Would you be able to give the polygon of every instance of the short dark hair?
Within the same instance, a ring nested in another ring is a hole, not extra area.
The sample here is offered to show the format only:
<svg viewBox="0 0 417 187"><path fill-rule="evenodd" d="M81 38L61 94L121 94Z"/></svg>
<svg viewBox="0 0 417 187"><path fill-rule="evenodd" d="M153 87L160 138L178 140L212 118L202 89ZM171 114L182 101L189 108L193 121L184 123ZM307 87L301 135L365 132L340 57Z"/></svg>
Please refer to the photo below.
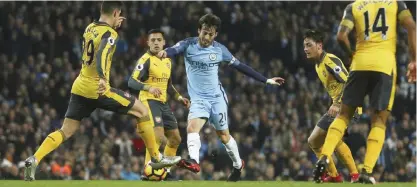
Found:
<svg viewBox="0 0 417 187"><path fill-rule="evenodd" d="M324 37L323 33L317 30L310 29L306 31L304 35L304 39L309 38L313 40L314 42L319 43L323 43Z"/></svg>
<svg viewBox="0 0 417 187"><path fill-rule="evenodd" d="M153 29L149 30L147 34L148 36L148 38L151 34L160 33L164 38L165 36L165 34L162 30L158 29Z"/></svg>
<svg viewBox="0 0 417 187"><path fill-rule="evenodd" d="M104 14L112 14L115 9L121 10L123 6L123 2L119 1L108 1L104 0L101 5L101 13Z"/></svg>
<svg viewBox="0 0 417 187"><path fill-rule="evenodd" d="M206 25L208 27L213 27L217 30L216 31L220 30L221 24L221 19L217 16L213 14L210 13L203 16L199 19L199 29L201 29L203 25Z"/></svg>

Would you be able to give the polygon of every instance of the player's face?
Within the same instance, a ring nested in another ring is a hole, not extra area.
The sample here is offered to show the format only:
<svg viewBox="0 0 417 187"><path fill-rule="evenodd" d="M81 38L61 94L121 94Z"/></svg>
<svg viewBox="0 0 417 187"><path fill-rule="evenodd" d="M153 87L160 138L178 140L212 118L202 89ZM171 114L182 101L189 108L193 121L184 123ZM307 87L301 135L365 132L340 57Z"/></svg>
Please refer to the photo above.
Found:
<svg viewBox="0 0 417 187"><path fill-rule="evenodd" d="M162 50L165 44L165 41L163 35L160 33L153 33L149 35L147 43L149 47L151 52L153 53L157 53Z"/></svg>
<svg viewBox="0 0 417 187"><path fill-rule="evenodd" d="M217 35L217 32L215 27L208 27L205 25L203 25L201 29L198 29L199 38L199 42L202 47L207 47L211 45Z"/></svg>
<svg viewBox="0 0 417 187"><path fill-rule="evenodd" d="M304 41L304 52L305 52L308 59L315 58L317 58L321 49L322 45L321 43L317 43L311 39L310 38L306 38Z"/></svg>

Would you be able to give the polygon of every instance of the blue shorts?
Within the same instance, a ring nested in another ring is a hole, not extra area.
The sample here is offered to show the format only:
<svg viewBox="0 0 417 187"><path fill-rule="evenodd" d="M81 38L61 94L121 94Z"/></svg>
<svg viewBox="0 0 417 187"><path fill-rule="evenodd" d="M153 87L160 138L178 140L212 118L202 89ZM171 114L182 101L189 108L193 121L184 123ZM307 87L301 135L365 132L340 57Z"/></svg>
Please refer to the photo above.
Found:
<svg viewBox="0 0 417 187"><path fill-rule="evenodd" d="M194 119L197 118L206 118L213 125L216 130L224 130L228 129L228 105L226 100L222 98L222 99L210 101L211 100L194 100L191 102L191 106L189 111L188 120Z"/></svg>

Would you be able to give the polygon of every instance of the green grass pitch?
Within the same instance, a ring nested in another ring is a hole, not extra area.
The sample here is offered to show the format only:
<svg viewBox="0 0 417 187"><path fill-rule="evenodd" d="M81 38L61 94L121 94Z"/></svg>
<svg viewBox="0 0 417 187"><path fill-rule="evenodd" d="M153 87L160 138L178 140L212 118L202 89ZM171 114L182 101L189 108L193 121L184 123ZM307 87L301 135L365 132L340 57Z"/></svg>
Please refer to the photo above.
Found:
<svg viewBox="0 0 417 187"><path fill-rule="evenodd" d="M219 181L188 181L166 182L154 182L132 181L35 181L31 182L19 181L14 181L0 180L0 187L143 187L210 187L346 187L367 186L371 187L373 185L355 184L346 183L338 184L316 184L312 182L282 182L278 181L268 182L256 182L242 181L235 183L231 183ZM412 183L378 183L375 187L416 187L416 182Z"/></svg>

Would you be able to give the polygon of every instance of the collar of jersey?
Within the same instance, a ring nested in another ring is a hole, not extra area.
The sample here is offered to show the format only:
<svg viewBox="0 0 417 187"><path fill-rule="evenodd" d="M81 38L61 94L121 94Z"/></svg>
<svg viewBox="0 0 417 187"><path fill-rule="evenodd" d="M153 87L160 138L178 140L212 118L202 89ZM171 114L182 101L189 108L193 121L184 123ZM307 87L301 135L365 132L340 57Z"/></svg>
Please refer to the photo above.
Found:
<svg viewBox="0 0 417 187"><path fill-rule="evenodd" d="M153 54L148 48L147 52L149 55L154 56L157 54Z"/></svg>
<svg viewBox="0 0 417 187"><path fill-rule="evenodd" d="M113 29L110 25L105 22L98 21L94 21L95 24L103 26L107 26Z"/></svg>
<svg viewBox="0 0 417 187"><path fill-rule="evenodd" d="M323 62L324 59L327 54L327 52L323 51L319 59L318 65L319 64L322 62Z"/></svg>
<svg viewBox="0 0 417 187"><path fill-rule="evenodd" d="M214 42L213 40L212 44L206 47L202 47L199 42L198 40L197 42L197 46L199 49L203 49L210 48L212 46L214 46Z"/></svg>

